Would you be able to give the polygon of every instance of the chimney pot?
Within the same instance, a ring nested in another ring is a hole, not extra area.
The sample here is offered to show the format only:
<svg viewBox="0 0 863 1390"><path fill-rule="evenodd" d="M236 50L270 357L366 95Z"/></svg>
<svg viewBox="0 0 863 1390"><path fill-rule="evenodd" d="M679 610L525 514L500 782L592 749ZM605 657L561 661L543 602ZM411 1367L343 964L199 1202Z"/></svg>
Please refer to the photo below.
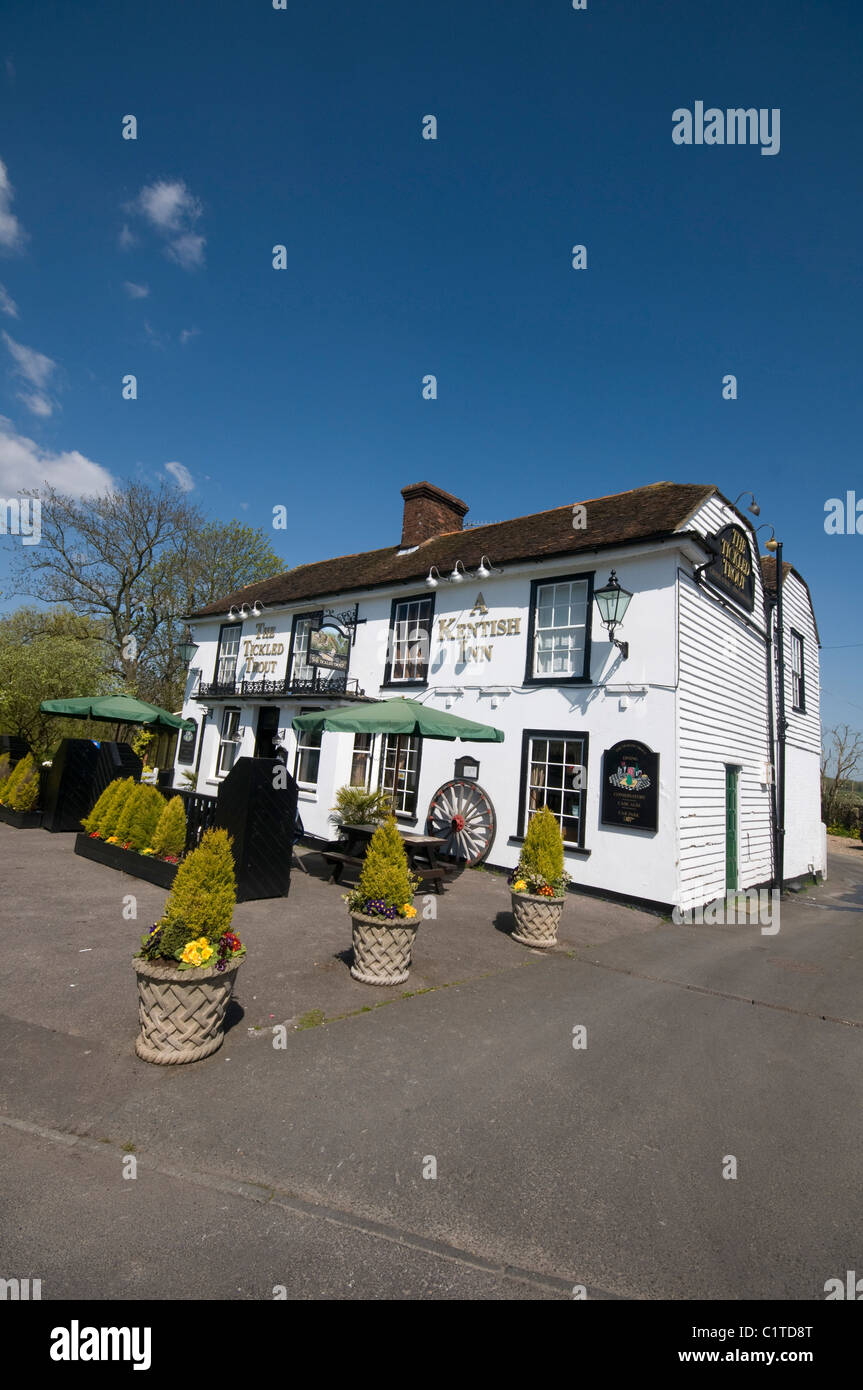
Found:
<svg viewBox="0 0 863 1390"><path fill-rule="evenodd" d="M404 501L403 524L401 548L405 549L418 545L431 538L463 529L463 519L469 508L462 500L427 482L423 481L406 487L401 490Z"/></svg>

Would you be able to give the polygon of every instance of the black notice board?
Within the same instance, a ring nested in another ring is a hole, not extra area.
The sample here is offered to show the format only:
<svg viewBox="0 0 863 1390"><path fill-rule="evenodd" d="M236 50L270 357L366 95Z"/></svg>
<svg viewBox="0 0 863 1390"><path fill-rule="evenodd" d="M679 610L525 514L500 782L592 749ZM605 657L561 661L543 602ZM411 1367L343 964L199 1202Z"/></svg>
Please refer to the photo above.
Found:
<svg viewBox="0 0 863 1390"><path fill-rule="evenodd" d="M659 755L639 741L627 740L618 743L603 753L602 768L601 820L605 824L655 831L658 827Z"/></svg>
<svg viewBox="0 0 863 1390"><path fill-rule="evenodd" d="M190 765L194 764L198 730L197 722L193 721L195 726L191 729L184 729L180 731L177 755L177 763Z"/></svg>

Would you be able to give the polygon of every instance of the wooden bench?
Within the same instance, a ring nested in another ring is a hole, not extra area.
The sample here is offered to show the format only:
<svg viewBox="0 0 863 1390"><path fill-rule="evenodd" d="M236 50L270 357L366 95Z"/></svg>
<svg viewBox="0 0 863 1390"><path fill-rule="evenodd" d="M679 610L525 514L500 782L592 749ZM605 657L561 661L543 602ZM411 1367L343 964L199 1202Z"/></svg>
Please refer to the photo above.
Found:
<svg viewBox="0 0 863 1390"><path fill-rule="evenodd" d="M328 882L339 882L345 865L356 867L362 867L363 859L340 852L339 851L321 851L322 858L328 863L333 865Z"/></svg>

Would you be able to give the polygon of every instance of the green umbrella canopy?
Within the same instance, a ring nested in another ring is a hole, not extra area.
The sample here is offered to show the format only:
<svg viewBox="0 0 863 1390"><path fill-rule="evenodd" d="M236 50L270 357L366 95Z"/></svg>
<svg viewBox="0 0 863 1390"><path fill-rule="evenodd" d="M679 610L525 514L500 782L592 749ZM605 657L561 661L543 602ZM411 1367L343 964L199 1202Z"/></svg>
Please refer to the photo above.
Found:
<svg viewBox="0 0 863 1390"><path fill-rule="evenodd" d="M96 697L80 697L43 701L40 706L41 711L52 715L117 723L137 724L174 729L192 728L192 722L172 714L157 706L126 695L109 695Z"/></svg>
<svg viewBox="0 0 863 1390"><path fill-rule="evenodd" d="M412 700L398 698L369 704L353 705L299 715L292 720L293 729L309 732L332 732L381 733L415 735L433 739L504 742L504 734L502 730L428 707Z"/></svg>

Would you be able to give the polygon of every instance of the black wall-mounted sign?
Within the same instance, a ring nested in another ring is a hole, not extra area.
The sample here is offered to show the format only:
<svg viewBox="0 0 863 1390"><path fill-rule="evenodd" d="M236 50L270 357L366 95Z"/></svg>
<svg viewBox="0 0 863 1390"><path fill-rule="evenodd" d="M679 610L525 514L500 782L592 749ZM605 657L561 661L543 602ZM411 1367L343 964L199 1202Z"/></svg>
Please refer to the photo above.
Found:
<svg viewBox="0 0 863 1390"><path fill-rule="evenodd" d="M606 824L656 831L658 827L659 755L637 740L621 741L603 753L602 768L601 821Z"/></svg>
<svg viewBox="0 0 863 1390"><path fill-rule="evenodd" d="M184 729L180 731L176 762L183 764L194 765L198 730L197 722L193 721L195 726L191 729Z"/></svg>
<svg viewBox="0 0 863 1390"><path fill-rule="evenodd" d="M455 760L455 765L454 776L459 779L470 780L477 780L479 777L479 763L477 758L467 756L463 756Z"/></svg>
<svg viewBox="0 0 863 1390"><path fill-rule="evenodd" d="M728 525L709 538L718 552L716 559L704 568L704 576L717 588L751 612L754 607L754 582L752 552L748 536L742 528L736 525Z"/></svg>

